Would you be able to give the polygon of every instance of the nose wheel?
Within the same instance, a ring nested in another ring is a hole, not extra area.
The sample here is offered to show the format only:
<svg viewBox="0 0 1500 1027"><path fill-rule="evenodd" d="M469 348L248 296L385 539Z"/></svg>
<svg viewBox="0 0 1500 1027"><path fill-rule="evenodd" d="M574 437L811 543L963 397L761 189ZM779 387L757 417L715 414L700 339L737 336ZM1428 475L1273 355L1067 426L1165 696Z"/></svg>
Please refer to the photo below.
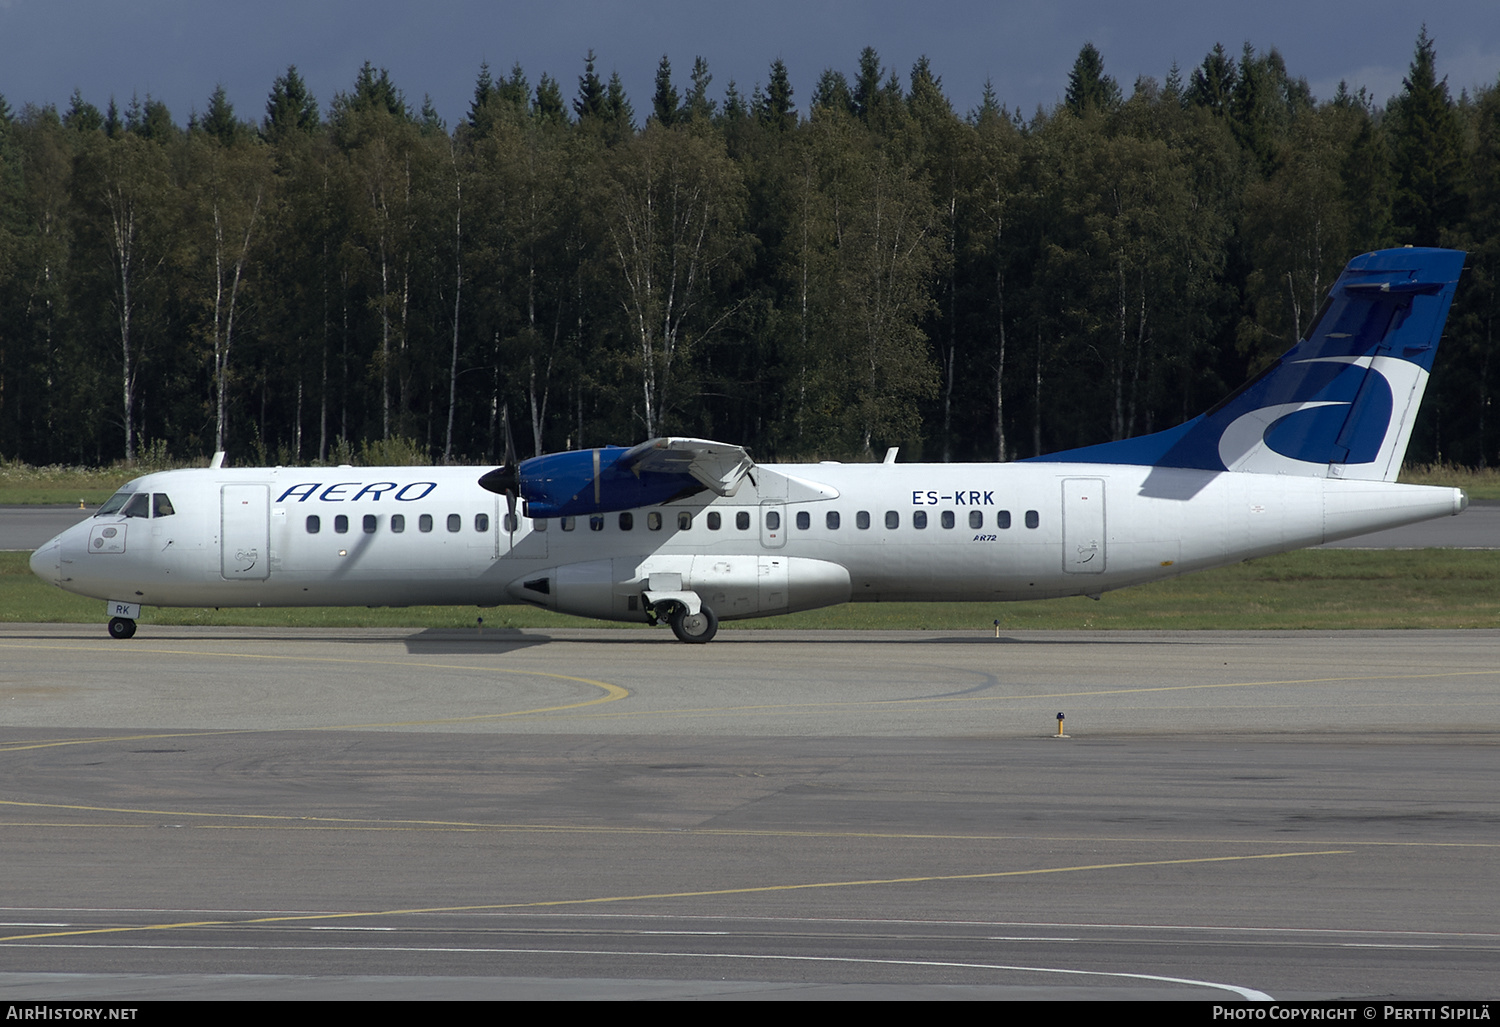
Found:
<svg viewBox="0 0 1500 1027"><path fill-rule="evenodd" d="M706 643L713 639L718 629L718 619L711 609L705 605L701 606L698 614L689 614L684 606L678 604L669 617L669 624L673 632L680 641L691 644L699 644Z"/></svg>
<svg viewBox="0 0 1500 1027"><path fill-rule="evenodd" d="M123 640L133 637L136 632L137 625L135 620L127 618L117 617L110 619L108 625L108 631L112 638Z"/></svg>

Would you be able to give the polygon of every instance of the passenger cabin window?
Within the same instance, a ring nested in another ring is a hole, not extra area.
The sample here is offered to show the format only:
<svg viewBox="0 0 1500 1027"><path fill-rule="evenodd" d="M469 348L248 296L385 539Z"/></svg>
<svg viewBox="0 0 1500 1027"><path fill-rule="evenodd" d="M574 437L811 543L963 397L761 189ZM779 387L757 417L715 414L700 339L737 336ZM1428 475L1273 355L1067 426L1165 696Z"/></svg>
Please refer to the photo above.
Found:
<svg viewBox="0 0 1500 1027"><path fill-rule="evenodd" d="M885 525L887 529L895 529L899 528L900 520L899 512L895 511L887 511L885 515Z"/></svg>
<svg viewBox="0 0 1500 1027"><path fill-rule="evenodd" d="M871 520L870 515L868 511L858 511L856 515L856 528L862 530L866 530L870 528Z"/></svg>
<svg viewBox="0 0 1500 1027"><path fill-rule="evenodd" d="M749 512L741 511L736 514L736 529L743 531L750 529L750 517Z"/></svg>
<svg viewBox="0 0 1500 1027"><path fill-rule="evenodd" d="M693 515L687 512L679 512L677 520L678 530L685 531L692 529Z"/></svg>
<svg viewBox="0 0 1500 1027"><path fill-rule="evenodd" d="M603 530L604 524L604 517L601 515L590 515L589 520L589 527L591 531L598 532Z"/></svg>
<svg viewBox="0 0 1500 1027"><path fill-rule="evenodd" d="M157 493L153 495L153 517L159 518L173 515L175 510L167 494Z"/></svg>
<svg viewBox="0 0 1500 1027"><path fill-rule="evenodd" d="M377 526L377 519L375 515L369 514L363 516L362 527L364 533L369 534L375 533Z"/></svg>
<svg viewBox="0 0 1500 1027"><path fill-rule="evenodd" d="M941 526L945 529L951 529L955 527L955 515L953 511L949 510L945 510L941 512Z"/></svg>
<svg viewBox="0 0 1500 1027"><path fill-rule="evenodd" d="M512 534L518 530L519 524L518 517L514 514L508 513L503 516L503 523L504 531ZM536 523L545 523L540 521Z"/></svg>
<svg viewBox="0 0 1500 1027"><path fill-rule="evenodd" d="M662 514L658 511L652 511L647 514L647 528L651 531L660 531L663 526L663 521Z"/></svg>
<svg viewBox="0 0 1500 1027"><path fill-rule="evenodd" d="M928 525L928 517L926 511L917 510L913 514L912 521L914 529L926 529Z"/></svg>
<svg viewBox="0 0 1500 1027"><path fill-rule="evenodd" d="M628 531L633 530L633 515L629 512L621 512L618 517L618 523L620 531Z"/></svg>
<svg viewBox="0 0 1500 1027"><path fill-rule="evenodd" d="M775 511L768 511L765 515L765 524L767 529L773 531L780 529L780 514ZM747 523L744 527L748 527L748 514L745 514Z"/></svg>
<svg viewBox="0 0 1500 1027"><path fill-rule="evenodd" d="M405 529L405 519L403 514L392 514L389 520L389 528L392 533L403 533Z"/></svg>
<svg viewBox="0 0 1500 1027"><path fill-rule="evenodd" d="M429 513L420 515L418 524L420 532L427 533L432 531L434 525L433 518Z"/></svg>
<svg viewBox="0 0 1500 1027"><path fill-rule="evenodd" d="M461 515L455 513L447 516L446 522L447 530L451 533L456 533L461 530L462 522Z"/></svg>
<svg viewBox="0 0 1500 1027"><path fill-rule="evenodd" d="M1039 513L1035 510L1028 510L1025 515L1025 524L1028 529L1036 529L1039 525Z"/></svg>
<svg viewBox="0 0 1500 1027"><path fill-rule="evenodd" d="M968 524L971 529L978 529L983 527L983 515L982 511L976 510L970 510L968 516Z"/></svg>
<svg viewBox="0 0 1500 1027"><path fill-rule="evenodd" d="M1007 510L1002 510L997 512L997 528L1003 530L1011 528L1011 513Z"/></svg>
<svg viewBox="0 0 1500 1027"><path fill-rule="evenodd" d="M533 521L533 530L540 532L547 530L547 520L543 518L535 518ZM515 515L509 515L513 518Z"/></svg>
<svg viewBox="0 0 1500 1027"><path fill-rule="evenodd" d="M321 527L321 523L319 515L309 515L306 519L306 530L308 534L319 534Z"/></svg>
<svg viewBox="0 0 1500 1027"><path fill-rule="evenodd" d="M806 511L799 511L796 515L796 525L799 530L809 530L811 521L810 514Z"/></svg>
<svg viewBox="0 0 1500 1027"><path fill-rule="evenodd" d="M475 515L475 531L479 533L485 533L489 531L490 525L489 515L485 513L479 513Z"/></svg>
<svg viewBox="0 0 1500 1027"><path fill-rule="evenodd" d="M836 510L827 512L825 520L826 526L829 530L837 530L840 526L840 515Z"/></svg>
<svg viewBox="0 0 1500 1027"><path fill-rule="evenodd" d="M719 530L721 526L721 516L719 512L715 511L710 511L706 517L706 525L708 530L715 531Z"/></svg>
<svg viewBox="0 0 1500 1027"><path fill-rule="evenodd" d="M560 526L562 531L569 532L575 530L576 522L576 518L572 516L565 516L560 519Z"/></svg>
<svg viewBox="0 0 1500 1027"><path fill-rule="evenodd" d="M347 533L349 524L347 515L337 515L334 520L334 528L335 532L340 534Z"/></svg>

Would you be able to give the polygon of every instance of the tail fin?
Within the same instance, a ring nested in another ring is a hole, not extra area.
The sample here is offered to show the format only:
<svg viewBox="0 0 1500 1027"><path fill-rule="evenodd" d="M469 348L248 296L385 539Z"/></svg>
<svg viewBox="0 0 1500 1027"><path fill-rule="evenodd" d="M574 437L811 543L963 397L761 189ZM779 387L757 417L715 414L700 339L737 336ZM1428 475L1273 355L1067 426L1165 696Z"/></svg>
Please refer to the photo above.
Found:
<svg viewBox="0 0 1500 1027"><path fill-rule="evenodd" d="M1463 264L1464 252L1429 248L1401 248L1368 253L1350 260L1304 338L1276 363L1204 414L1170 431L1039 457L1041 461L1112 463L1394 482L1399 471Z"/></svg>

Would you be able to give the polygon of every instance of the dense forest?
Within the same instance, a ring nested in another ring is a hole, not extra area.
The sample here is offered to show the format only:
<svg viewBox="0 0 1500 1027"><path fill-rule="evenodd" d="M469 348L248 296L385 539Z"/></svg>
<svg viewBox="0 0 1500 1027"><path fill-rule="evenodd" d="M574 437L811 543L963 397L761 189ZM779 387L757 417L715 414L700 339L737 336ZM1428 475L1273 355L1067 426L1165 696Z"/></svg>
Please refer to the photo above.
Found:
<svg viewBox="0 0 1500 1027"><path fill-rule="evenodd" d="M1318 100L1275 51L1212 49L1199 66L1119 86L1092 45L1081 48L1061 105L1026 119L987 90L976 110L956 112L925 58L904 79L866 48L851 75L829 69L799 107L781 61L747 95L732 81L720 92L701 58L683 79L663 56L649 105L639 109L590 54L571 98L555 78L480 68L468 117L451 128L370 64L323 108L292 67L272 84L262 119L243 119L219 88L183 127L153 98L98 108L76 92L67 110L0 102L0 460L85 464L200 457L222 448L234 463L394 460L497 462L510 430L520 455L684 433L745 444L758 459L867 458L899 444L909 460L1004 460L1166 428L1199 412L1296 341L1350 255L1401 244L1463 247L1470 255L1410 457L1484 466L1500 461L1500 426L1490 414L1500 306L1500 87L1452 97L1424 30L1401 93L1382 108L1361 90Z"/></svg>

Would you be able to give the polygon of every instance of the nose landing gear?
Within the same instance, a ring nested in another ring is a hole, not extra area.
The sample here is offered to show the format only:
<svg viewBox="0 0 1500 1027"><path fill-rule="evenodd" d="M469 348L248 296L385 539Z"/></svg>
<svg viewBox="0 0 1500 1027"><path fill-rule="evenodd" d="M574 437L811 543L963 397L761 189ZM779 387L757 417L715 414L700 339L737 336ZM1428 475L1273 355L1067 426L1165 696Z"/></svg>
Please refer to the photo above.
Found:
<svg viewBox="0 0 1500 1027"><path fill-rule="evenodd" d="M135 635L137 626L136 621L132 619L120 617L113 617L108 624L108 630L111 637L120 640L129 639Z"/></svg>

